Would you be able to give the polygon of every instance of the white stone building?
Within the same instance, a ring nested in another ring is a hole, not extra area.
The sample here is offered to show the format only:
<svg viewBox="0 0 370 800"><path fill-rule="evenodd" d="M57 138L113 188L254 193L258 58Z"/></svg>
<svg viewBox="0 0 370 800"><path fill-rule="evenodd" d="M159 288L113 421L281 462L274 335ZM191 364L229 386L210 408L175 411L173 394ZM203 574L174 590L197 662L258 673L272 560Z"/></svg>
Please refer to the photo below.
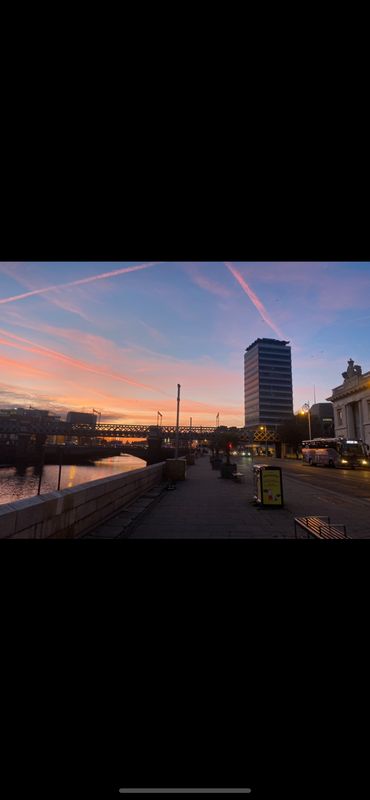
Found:
<svg viewBox="0 0 370 800"><path fill-rule="evenodd" d="M343 384L333 389L332 396L326 399L334 404L334 417L335 435L345 437L349 439L360 439L370 447L370 371L363 374L360 365L355 365L352 359L349 359L347 371L342 373L343 379Z"/></svg>

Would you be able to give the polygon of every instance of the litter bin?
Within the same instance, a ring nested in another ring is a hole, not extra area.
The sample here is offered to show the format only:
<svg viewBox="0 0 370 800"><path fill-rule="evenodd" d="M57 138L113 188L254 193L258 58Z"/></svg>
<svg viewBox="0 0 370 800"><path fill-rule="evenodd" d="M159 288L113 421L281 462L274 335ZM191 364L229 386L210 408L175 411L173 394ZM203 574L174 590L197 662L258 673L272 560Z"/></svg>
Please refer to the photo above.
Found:
<svg viewBox="0 0 370 800"><path fill-rule="evenodd" d="M261 507L276 508L280 508L284 506L283 497L283 492L281 468L267 465L256 465L253 467L254 485L254 501Z"/></svg>
<svg viewBox="0 0 370 800"><path fill-rule="evenodd" d="M186 480L186 458L179 458L177 459L166 459L165 477L171 481Z"/></svg>
<svg viewBox="0 0 370 800"><path fill-rule="evenodd" d="M225 462L221 464L221 477L231 479L234 473L236 473L237 469L237 465L229 463L229 464Z"/></svg>

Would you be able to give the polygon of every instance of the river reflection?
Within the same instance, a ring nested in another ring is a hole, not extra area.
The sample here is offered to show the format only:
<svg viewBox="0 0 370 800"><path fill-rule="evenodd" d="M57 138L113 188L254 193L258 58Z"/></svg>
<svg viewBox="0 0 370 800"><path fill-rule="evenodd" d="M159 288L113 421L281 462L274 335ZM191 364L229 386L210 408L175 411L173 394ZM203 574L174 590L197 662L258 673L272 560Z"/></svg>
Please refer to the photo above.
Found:
<svg viewBox="0 0 370 800"><path fill-rule="evenodd" d="M130 455L122 455L83 465L66 465L62 466L60 489L72 488L80 484L117 474L145 467L147 462ZM36 495L38 491L40 476L40 466L33 467L6 467L0 468L0 504L10 503ZM42 470L41 495L57 490L59 469L59 465L45 465Z"/></svg>

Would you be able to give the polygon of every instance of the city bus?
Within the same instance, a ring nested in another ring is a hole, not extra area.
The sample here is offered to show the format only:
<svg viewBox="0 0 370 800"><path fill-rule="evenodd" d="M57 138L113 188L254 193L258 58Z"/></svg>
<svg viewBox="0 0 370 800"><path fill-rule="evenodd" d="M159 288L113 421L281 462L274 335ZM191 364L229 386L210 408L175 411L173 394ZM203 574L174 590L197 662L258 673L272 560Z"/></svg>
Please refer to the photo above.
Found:
<svg viewBox="0 0 370 800"><path fill-rule="evenodd" d="M349 440L342 437L336 438L318 438L311 440L306 440L302 442L302 448L303 462L312 466L325 466L339 468L351 468L366 467L370 464L370 460L367 455L366 447L362 441L358 440Z"/></svg>

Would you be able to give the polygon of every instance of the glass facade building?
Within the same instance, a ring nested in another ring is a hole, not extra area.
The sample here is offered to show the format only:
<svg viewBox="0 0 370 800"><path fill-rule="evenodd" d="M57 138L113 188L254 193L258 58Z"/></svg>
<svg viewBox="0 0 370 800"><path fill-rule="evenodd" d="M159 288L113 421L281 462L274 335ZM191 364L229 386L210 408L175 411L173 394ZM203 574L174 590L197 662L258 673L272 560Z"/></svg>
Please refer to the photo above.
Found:
<svg viewBox="0 0 370 800"><path fill-rule="evenodd" d="M273 339L259 338L252 343L245 351L244 359L245 427L252 428L260 425L275 426L289 419L293 414L293 401L291 355L291 349L288 342Z"/></svg>

